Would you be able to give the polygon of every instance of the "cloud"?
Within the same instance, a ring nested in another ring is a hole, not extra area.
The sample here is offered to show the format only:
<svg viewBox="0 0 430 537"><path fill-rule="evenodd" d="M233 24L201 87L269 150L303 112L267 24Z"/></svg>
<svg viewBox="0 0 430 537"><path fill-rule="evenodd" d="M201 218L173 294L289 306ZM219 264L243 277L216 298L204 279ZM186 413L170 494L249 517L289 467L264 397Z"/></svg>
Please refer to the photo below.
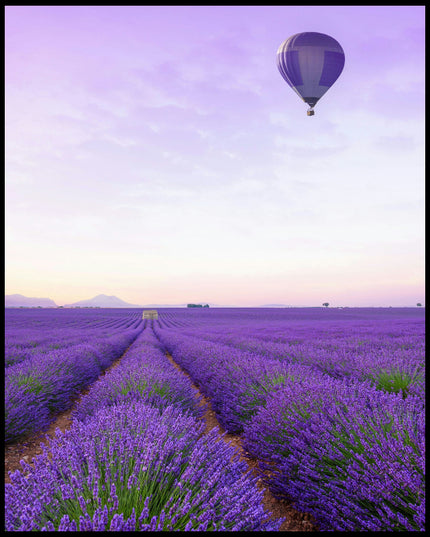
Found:
<svg viewBox="0 0 430 537"><path fill-rule="evenodd" d="M378 137L374 143L377 148L380 148L391 153L401 151L410 151L418 147L418 143L417 140L410 136L382 136Z"/></svg>

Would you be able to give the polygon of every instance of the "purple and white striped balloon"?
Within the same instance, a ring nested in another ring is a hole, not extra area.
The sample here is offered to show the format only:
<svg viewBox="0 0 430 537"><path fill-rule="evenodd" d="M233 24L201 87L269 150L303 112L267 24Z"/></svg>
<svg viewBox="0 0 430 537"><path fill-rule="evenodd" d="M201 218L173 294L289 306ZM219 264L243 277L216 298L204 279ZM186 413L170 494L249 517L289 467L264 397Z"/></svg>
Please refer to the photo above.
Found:
<svg viewBox="0 0 430 537"><path fill-rule="evenodd" d="M284 79L303 101L307 103L312 109L318 101L334 83L340 75L344 67L345 57L342 47L335 39L325 34L314 32L303 32L291 36L280 45L277 52L277 63L279 71Z"/></svg>

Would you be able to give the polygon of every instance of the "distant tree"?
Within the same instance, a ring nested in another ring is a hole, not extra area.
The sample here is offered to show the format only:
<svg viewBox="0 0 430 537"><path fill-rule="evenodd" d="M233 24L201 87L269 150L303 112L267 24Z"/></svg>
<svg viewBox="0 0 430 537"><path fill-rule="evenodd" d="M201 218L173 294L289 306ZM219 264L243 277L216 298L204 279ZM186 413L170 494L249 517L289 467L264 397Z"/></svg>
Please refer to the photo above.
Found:
<svg viewBox="0 0 430 537"><path fill-rule="evenodd" d="M421 303L417 303L417 306L420 307L423 305Z"/></svg>
<svg viewBox="0 0 430 537"><path fill-rule="evenodd" d="M330 305L328 304L330 303L326 302L322 304L323 306L327 307Z"/></svg>

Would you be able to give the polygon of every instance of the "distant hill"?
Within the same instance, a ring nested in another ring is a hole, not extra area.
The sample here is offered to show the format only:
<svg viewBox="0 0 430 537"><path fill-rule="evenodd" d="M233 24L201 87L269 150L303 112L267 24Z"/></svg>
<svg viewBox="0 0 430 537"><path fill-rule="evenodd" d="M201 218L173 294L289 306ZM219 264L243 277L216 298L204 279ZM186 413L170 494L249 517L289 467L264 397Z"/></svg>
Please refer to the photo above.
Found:
<svg viewBox="0 0 430 537"><path fill-rule="evenodd" d="M11 295L5 295L5 308L28 307L35 307L54 308L58 307L54 301L49 298L43 298L27 297L23 295L19 294L13 294Z"/></svg>
<svg viewBox="0 0 430 537"><path fill-rule="evenodd" d="M109 296L101 294L89 299L83 300L70 304L65 305L64 307L89 307L112 308L139 308L143 306L128 303L119 298L115 296Z"/></svg>

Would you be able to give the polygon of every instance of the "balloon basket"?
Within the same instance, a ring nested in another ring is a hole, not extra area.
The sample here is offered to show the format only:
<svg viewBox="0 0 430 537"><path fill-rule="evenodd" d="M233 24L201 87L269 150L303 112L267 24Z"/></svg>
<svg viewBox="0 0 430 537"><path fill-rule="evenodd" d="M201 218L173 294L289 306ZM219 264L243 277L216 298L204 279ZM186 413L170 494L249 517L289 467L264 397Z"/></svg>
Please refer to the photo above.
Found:
<svg viewBox="0 0 430 537"><path fill-rule="evenodd" d="M315 114L314 110L308 110L307 113L308 116L313 116Z"/></svg>

